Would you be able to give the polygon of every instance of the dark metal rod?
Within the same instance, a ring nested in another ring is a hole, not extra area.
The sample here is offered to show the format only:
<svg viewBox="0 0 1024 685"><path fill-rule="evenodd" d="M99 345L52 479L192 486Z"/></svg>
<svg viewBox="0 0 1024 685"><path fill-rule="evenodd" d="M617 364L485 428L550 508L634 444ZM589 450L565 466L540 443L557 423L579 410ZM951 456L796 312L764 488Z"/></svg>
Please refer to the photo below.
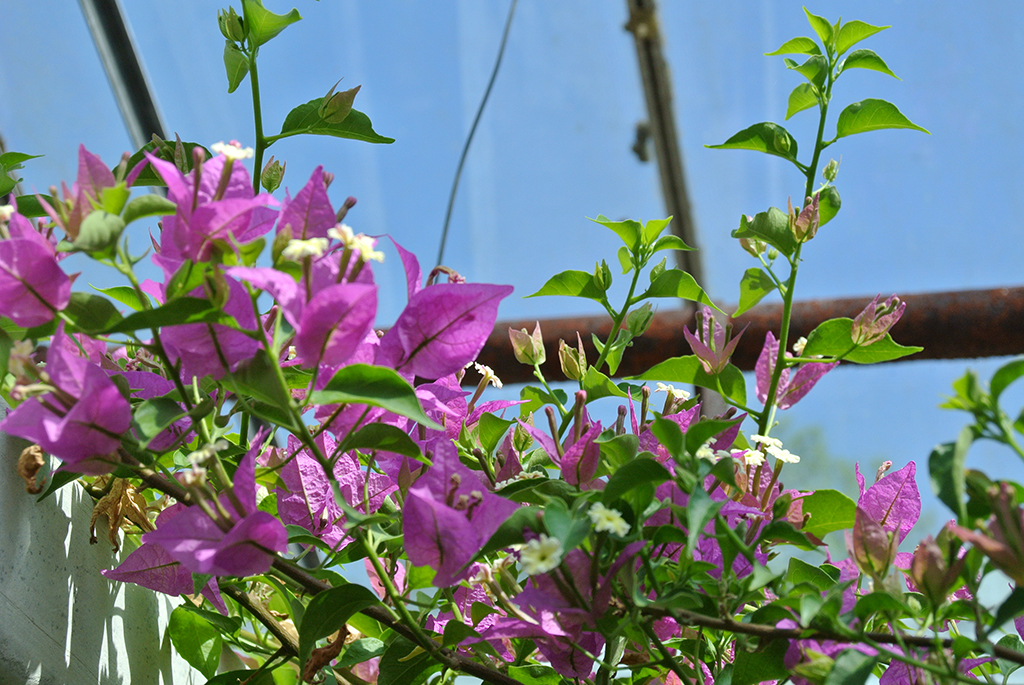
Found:
<svg viewBox="0 0 1024 685"><path fill-rule="evenodd" d="M906 358L911 361L921 359L960 359L1024 354L1024 287L1003 288L908 295L903 298L907 303L906 311L893 330L893 338L902 345L924 346L924 351ZM657 313L649 330L626 350L617 376L636 375L667 358L693 354L682 335L682 328L693 325L693 315L681 308ZM603 340L610 333L610 323L606 316L553 319L540 322L548 361L542 369L549 380L564 380L557 359L558 339L575 345L578 330L592 362L598 356L590 341L593 332ZM731 361L743 370L753 370L768 330L777 332L781 321L782 305L760 305L732 321L737 331L748 325ZM535 320L499 322L479 357L479 361L491 367L503 382L533 382L532 368L516 362L508 335L508 328L533 330ZM872 298L860 297L794 303L790 340L807 335L820 323L831 318L856 316Z"/></svg>
<svg viewBox="0 0 1024 685"><path fill-rule="evenodd" d="M164 139L165 131L157 106L122 10L117 0L80 0L81 6L120 109L133 144L137 150L149 142L154 134Z"/></svg>

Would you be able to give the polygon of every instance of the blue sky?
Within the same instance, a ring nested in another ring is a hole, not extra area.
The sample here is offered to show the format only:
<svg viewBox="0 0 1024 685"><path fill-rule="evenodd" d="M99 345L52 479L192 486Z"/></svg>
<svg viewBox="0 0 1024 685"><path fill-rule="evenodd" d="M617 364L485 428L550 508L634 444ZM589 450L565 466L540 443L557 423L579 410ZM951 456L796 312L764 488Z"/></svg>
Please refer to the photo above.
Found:
<svg viewBox="0 0 1024 685"><path fill-rule="evenodd" d="M1019 78L1024 16L1001 3L919 2L835 0L808 8L833 20L839 16L894 27L865 41L903 81L865 70L848 71L836 88L835 116L845 104L867 97L887 98L932 134L888 130L845 139L828 150L843 160L837 182L844 208L807 248L798 288L801 299L1019 285L1024 251L1019 225L1024 85ZM553 298L521 300L557 271L613 261L617 238L584 217L660 218L664 213L654 164L641 164L631 152L635 124L646 116L632 39L624 30L625 2L520 0L503 66L468 161L452 225L447 262L471 280L513 284L517 292L502 308L503 319L598 313L592 303ZM270 151L289 162L285 185L297 190L318 163L337 176L330 195L337 204L350 194L360 199L347 222L369 234L389 233L427 262L433 262L457 157L493 64L508 5L504 2L453 0L446 2L265 0L280 13L295 5L305 18L262 49L261 75L267 131L275 131L291 107L322 95L342 76L342 87L363 85L355 106L370 115L378 132L397 139L390 147L323 138L286 139ZM661 2L661 17L686 168L710 294L721 303L736 302L739 276L752 263L729 236L741 213L753 214L803 192L799 175L787 162L755 153L704 149L757 121L780 121L807 147L814 115L807 111L783 123L787 94L802 79L767 53L792 36L811 34L798 1L733 0L714 3ZM131 146L83 20L66 2L11 3L5 12L7 54L19 56L0 65L0 132L11 149L45 156L24 170L26 188L40 190L73 176L80 141L112 163ZM856 458L869 474L882 459L917 462L935 529L946 515L933 501L925 474L927 455L936 443L953 440L965 419L935 407L968 365L987 377L1003 360L905 363L874 368L839 368L783 418L783 435L825 435L789 476L789 485L834 486L837 471L851 473ZM227 95L215 15L227 2L123 0L168 129L205 145L224 139L252 140L248 85ZM382 325L393 319L405 301L403 278L393 253L379 272ZM971 465L1020 480L1022 465L999 450L976 450ZM112 277L89 269L78 283L110 284ZM1008 406L1024 402L1020 390L1007 396ZM825 455L842 457L838 471Z"/></svg>

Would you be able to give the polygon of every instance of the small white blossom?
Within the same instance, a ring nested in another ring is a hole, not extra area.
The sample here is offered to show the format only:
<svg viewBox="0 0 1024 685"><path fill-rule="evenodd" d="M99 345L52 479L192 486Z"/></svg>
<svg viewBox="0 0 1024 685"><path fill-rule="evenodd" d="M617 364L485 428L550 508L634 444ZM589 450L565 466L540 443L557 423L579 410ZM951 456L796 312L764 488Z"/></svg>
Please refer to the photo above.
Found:
<svg viewBox="0 0 1024 685"><path fill-rule="evenodd" d="M760 435L753 435L749 437L751 442L760 444L765 447L771 447L782 448L782 442L778 439Z"/></svg>
<svg viewBox="0 0 1024 685"><path fill-rule="evenodd" d="M655 392L666 392L672 397L677 400L685 401L689 399L691 395L688 391L676 388L671 385L657 382Z"/></svg>
<svg viewBox="0 0 1024 685"><path fill-rule="evenodd" d="M716 461L727 458L732 458L732 453L728 450L717 450L714 455Z"/></svg>
<svg viewBox="0 0 1024 685"><path fill-rule="evenodd" d="M496 388L500 390L503 386L501 381L490 367L476 362L472 362L473 366L484 379Z"/></svg>
<svg viewBox="0 0 1024 685"><path fill-rule="evenodd" d="M695 456L700 459L704 459L714 461L715 459L715 453L710 447L712 440L709 439L696 450Z"/></svg>
<svg viewBox="0 0 1024 685"><path fill-rule="evenodd" d="M753 467L759 466L765 462L765 456L764 452L757 450L744 450L743 457L745 465Z"/></svg>
<svg viewBox="0 0 1024 685"><path fill-rule="evenodd" d="M251 158L255 155L252 147L242 147L238 141L233 140L228 143L220 142L211 145L211 150L216 153L223 155L229 160L234 161Z"/></svg>
<svg viewBox="0 0 1024 685"><path fill-rule="evenodd" d="M618 510L605 507L602 503L598 502L591 506L588 512L588 515L594 525L597 532L610 532L618 536L623 537L629 533L630 527Z"/></svg>
<svg viewBox="0 0 1024 685"><path fill-rule="evenodd" d="M0 220L9 221L15 212L13 205L0 205Z"/></svg>
<svg viewBox="0 0 1024 685"><path fill-rule="evenodd" d="M359 253L364 262L372 261L383 262L384 258L383 252L374 250L376 240L364 234L355 234L350 226L342 223L328 230L328 236L341 242L346 248Z"/></svg>
<svg viewBox="0 0 1024 685"><path fill-rule="evenodd" d="M805 347L807 343L807 339L805 337L801 337L794 343L793 348L794 352L797 357L802 356Z"/></svg>
<svg viewBox="0 0 1024 685"><path fill-rule="evenodd" d="M542 533L539 537L526 543L520 554L520 560L523 570L530 576L546 573L558 567L561 562L563 551L562 543L558 539L549 537Z"/></svg>
<svg viewBox="0 0 1024 685"><path fill-rule="evenodd" d="M518 474L508 479L496 482L494 486L495 491L500 490L514 483L524 480L541 478L545 476L543 473L536 471L522 471Z"/></svg>
<svg viewBox="0 0 1024 685"><path fill-rule="evenodd" d="M323 255L328 245L328 239L318 237L305 240L299 239L292 239L284 249L281 254L284 258L295 261L299 261L307 257L319 257Z"/></svg>
<svg viewBox="0 0 1024 685"><path fill-rule="evenodd" d="M21 340L13 343L9 356L8 369L16 378L21 379L25 377L26 373L26 368L31 362L35 347L30 340Z"/></svg>
<svg viewBox="0 0 1024 685"><path fill-rule="evenodd" d="M800 457L792 453L789 450L779 447L770 446L766 448L768 453L779 461L786 463L797 463L800 461Z"/></svg>

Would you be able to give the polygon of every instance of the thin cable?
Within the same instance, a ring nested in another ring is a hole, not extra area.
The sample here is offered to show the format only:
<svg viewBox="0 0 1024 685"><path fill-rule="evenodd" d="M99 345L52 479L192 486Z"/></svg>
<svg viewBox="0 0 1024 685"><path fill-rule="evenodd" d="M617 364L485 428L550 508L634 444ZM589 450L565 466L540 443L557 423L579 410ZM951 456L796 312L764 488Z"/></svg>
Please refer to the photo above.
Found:
<svg viewBox="0 0 1024 685"><path fill-rule="evenodd" d="M510 30L512 21L518 0L512 0L500 45L498 55L487 86L464 145L453 182L443 226L437 261L438 267L442 264L453 208L462 171L476 130L496 79L502 60Z"/></svg>

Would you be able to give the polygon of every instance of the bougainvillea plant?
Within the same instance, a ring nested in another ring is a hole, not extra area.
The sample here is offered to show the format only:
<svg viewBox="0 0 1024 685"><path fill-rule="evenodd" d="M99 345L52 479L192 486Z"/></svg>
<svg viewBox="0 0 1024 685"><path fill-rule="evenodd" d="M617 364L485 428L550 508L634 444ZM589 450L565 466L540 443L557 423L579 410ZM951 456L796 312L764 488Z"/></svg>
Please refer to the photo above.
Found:
<svg viewBox="0 0 1024 685"><path fill-rule="evenodd" d="M809 243L840 209L836 161L826 163L816 187L822 151L848 136L882 128L920 129L890 103L872 98L845 106L825 138L835 80L853 67L893 74L878 54L854 46L885 27L829 21L807 12L815 38L795 37L775 52L807 80L790 94L787 116L815 108L820 120L809 163L800 162L796 140L778 123L758 123L715 147L761 151L790 161L805 179L798 205L742 216L734 236L758 263L741 277L738 315L773 291L784 301L781 329L767 334L756 368L753 397L730 358L739 337L691 275L653 261L658 252L691 249L658 222L595 220L622 239L617 260L630 286L621 306L610 303L611 268L559 273L534 294L596 299L612 317L612 336L589 347L560 343L558 364L578 386L572 396L546 382L543 331L509 331L515 358L533 368L540 385L523 388L518 401L483 399L494 373L478 364L475 390L462 387L512 287L467 282L449 268L423 274L417 258L392 241L407 278L408 304L387 331L376 330L378 241L343 223L355 200L333 207L327 193L332 176L318 166L298 189L275 198L286 167L262 156L275 141L301 133L388 143L353 106L358 87L295 107L276 136L263 132L256 64L258 49L300 17L271 13L257 0L245 1L219 15L230 91L249 77L256 107L255 147L154 141L112 169L82 147L76 181L58 194L13 196L0 210L0 377L9 409L0 430L30 441L17 466L31 492L83 486L96 500L93 529L106 518L113 547L127 540L119 564L98 574L183 598L166 628L176 651L213 683L445 683L460 674L499 684L858 683L1002 682L1024 662L1024 589L1024 489L964 468L970 442L989 437L1019 453L1024 424L999 408L1000 393L1024 373L1022 360L999 369L987 391L969 373L947 406L972 412L977 422L929 457L931 481L956 518L911 551L900 547L921 515L916 462L866 467L855 498L833 490L783 489L779 475L801 459L772 436L776 414L803 400L838 364L887 362L916 352L889 336L906 306L896 297L871 301L857 318L825 320L804 340L791 341L789 326L799 267ZM701 305L695 329L684 334L694 354L666 360L634 378L612 380L631 342L648 328L654 298L685 298ZM60 260L75 251L123 275L126 284L93 292L74 290ZM848 556L819 563L777 558L786 549L827 551L823 537L843 531ZM125 228L145 224L159 281L139 281L133 267L143 258ZM1001 571L1014 589L994 607L978 598L981 580ZM697 397L666 383L715 390L729 410L709 417ZM217 673L222 649L244 657L248 669ZM592 401L620 397L617 417L592 415ZM142 186L163 186L167 196L135 192ZM46 476L47 453L61 464ZM4 159L5 171L30 157Z"/></svg>

